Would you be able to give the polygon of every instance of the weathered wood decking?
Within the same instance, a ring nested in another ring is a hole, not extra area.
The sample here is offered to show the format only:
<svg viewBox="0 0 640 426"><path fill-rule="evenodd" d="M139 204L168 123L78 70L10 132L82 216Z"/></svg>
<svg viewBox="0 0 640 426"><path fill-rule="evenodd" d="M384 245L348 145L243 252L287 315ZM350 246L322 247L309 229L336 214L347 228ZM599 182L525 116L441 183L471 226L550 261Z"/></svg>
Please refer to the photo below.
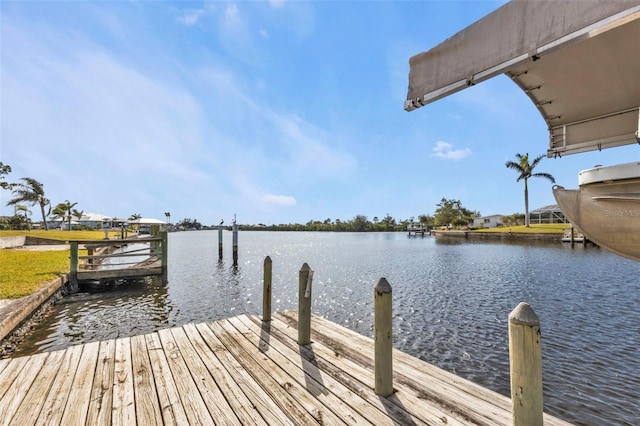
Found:
<svg viewBox="0 0 640 426"><path fill-rule="evenodd" d="M401 352L394 351L394 394L388 398L377 397L373 390L373 341L319 317L312 317L312 345L302 346L297 345L296 312L274 314L271 323L263 323L259 317L244 315L212 323L190 324L149 334L74 346L65 350L0 361L0 423L17 425L42 424L132 425L167 424L358 424L505 425L511 423L509 399ZM545 425L567 424L554 418L545 416Z"/></svg>

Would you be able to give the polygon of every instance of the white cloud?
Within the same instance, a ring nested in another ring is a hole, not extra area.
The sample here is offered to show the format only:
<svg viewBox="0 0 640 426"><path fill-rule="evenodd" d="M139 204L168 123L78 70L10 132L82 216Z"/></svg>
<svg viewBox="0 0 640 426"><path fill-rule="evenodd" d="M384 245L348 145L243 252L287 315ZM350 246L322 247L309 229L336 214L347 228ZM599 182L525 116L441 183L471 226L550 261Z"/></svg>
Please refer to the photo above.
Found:
<svg viewBox="0 0 640 426"><path fill-rule="evenodd" d="M456 161L471 155L471 151L469 148L459 149L454 149L454 146L452 144L442 141L437 141L436 146L432 149L433 153L430 156Z"/></svg>
<svg viewBox="0 0 640 426"><path fill-rule="evenodd" d="M261 199L266 203L284 206L288 206L287 207L295 205L297 202L295 198L291 196L281 195L267 194Z"/></svg>
<svg viewBox="0 0 640 426"><path fill-rule="evenodd" d="M244 28L244 24L240 16L239 10L237 6L233 3L228 5L225 11L225 24L228 29L235 30L239 30Z"/></svg>
<svg viewBox="0 0 640 426"><path fill-rule="evenodd" d="M203 9L199 9L197 10L191 11L179 17L178 18L179 21L186 25L195 25L205 13L206 11Z"/></svg>

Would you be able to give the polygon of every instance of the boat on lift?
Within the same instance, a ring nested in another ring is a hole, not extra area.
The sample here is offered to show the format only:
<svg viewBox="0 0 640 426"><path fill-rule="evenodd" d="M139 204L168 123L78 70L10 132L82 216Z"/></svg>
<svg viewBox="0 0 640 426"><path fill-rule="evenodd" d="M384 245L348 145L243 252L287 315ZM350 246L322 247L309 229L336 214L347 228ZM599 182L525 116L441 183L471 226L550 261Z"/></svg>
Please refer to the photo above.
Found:
<svg viewBox="0 0 640 426"><path fill-rule="evenodd" d="M554 196L563 213L575 227L591 241L620 255L636 261L640 261L640 161L605 167L599 166L579 172L579 189L568 190L561 186L555 185L553 189Z"/></svg>

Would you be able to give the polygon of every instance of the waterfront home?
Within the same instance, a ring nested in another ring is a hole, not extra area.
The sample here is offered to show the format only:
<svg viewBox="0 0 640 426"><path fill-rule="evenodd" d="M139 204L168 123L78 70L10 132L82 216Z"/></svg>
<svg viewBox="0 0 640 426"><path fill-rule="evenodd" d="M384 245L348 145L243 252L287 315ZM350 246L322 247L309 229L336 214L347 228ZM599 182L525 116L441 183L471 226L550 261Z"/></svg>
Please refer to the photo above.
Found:
<svg viewBox="0 0 640 426"><path fill-rule="evenodd" d="M503 225L502 220L504 215L492 215L488 216L485 216L477 218L474 218L473 223L473 227L495 228Z"/></svg>

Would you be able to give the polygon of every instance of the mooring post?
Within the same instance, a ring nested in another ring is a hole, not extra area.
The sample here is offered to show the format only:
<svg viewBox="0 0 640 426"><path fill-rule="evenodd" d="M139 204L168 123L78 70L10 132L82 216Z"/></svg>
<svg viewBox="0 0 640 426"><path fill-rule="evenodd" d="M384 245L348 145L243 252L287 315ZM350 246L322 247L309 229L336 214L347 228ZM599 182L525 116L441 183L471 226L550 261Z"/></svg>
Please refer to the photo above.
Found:
<svg viewBox="0 0 640 426"><path fill-rule="evenodd" d="M543 397L542 374L541 336L539 319L529 304L522 302L510 313L508 320L510 370L511 382L512 416L513 426L535 426L543 424Z"/></svg>
<svg viewBox="0 0 640 426"><path fill-rule="evenodd" d="M232 227L233 237L233 265L236 266L238 262L238 225L234 222Z"/></svg>
<svg viewBox="0 0 640 426"><path fill-rule="evenodd" d="M223 257L223 227L224 226L220 225L218 227L218 241L219 257L220 261Z"/></svg>
<svg viewBox="0 0 640 426"><path fill-rule="evenodd" d="M306 345L311 343L310 335L311 317L311 293L313 276L313 272L307 263L304 263L299 272L299 292L298 325L298 345Z"/></svg>
<svg viewBox="0 0 640 426"><path fill-rule="evenodd" d="M70 241L70 284L74 292L78 287L78 241Z"/></svg>
<svg viewBox="0 0 640 426"><path fill-rule="evenodd" d="M374 353L375 391L376 395L385 397L390 396L393 392L393 387L392 378L393 374L392 361L392 289L386 278L380 278L374 289L374 342L375 348Z"/></svg>
<svg viewBox="0 0 640 426"><path fill-rule="evenodd" d="M168 283L168 231L164 230L160 232L161 244L161 259L162 279L164 283Z"/></svg>
<svg viewBox="0 0 640 426"><path fill-rule="evenodd" d="M266 256L264 263L263 290L263 321L267 322L271 320L271 296L272 274L272 261L270 257Z"/></svg>

